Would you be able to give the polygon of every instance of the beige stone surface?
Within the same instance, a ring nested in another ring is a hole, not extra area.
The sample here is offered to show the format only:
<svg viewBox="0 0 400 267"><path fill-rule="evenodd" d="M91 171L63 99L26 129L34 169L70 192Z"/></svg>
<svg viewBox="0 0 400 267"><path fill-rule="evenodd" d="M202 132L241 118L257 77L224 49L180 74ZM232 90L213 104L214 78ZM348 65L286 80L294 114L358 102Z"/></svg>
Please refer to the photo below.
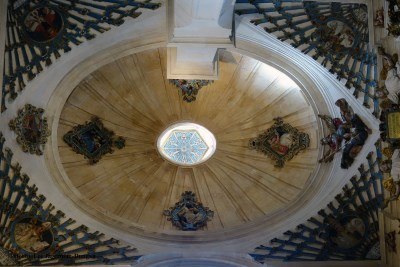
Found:
<svg viewBox="0 0 400 267"><path fill-rule="evenodd" d="M166 48L145 51L122 58L100 68L80 83L68 99L61 114L57 136L61 162L80 200L107 216L147 230L172 234L180 232L162 215L162 211L174 205L181 193L187 190L194 191L201 202L216 213L205 231L210 231L237 226L255 220L284 208L288 204L295 201L304 188L317 163L317 138L318 125L312 108L296 84L279 71L252 58L229 52L222 53L220 60L220 79L201 89L196 101L191 103L184 102L176 87L166 80ZM158 154L155 143L160 133L171 124L181 121L189 121L201 124L213 132L217 140L217 150L213 157L202 165L190 168L183 168L164 161ZM310 148L296 156L282 170L274 167L274 162L263 154L248 148L248 141L272 125L275 116L283 117L284 121L310 135L311 141ZM82 155L78 155L62 140L62 136L74 126L89 120L94 115L100 117L107 128L126 139L126 147L106 156L97 165L89 165Z"/></svg>

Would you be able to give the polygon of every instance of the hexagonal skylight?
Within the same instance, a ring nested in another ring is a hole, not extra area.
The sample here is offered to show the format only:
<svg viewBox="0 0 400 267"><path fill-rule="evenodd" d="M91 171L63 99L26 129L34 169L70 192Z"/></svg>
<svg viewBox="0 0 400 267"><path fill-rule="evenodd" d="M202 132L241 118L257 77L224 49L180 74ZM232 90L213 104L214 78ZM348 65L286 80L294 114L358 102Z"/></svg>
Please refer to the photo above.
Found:
<svg viewBox="0 0 400 267"><path fill-rule="evenodd" d="M216 141L213 134L203 126L193 123L177 123L166 129L160 136L157 143L158 150L163 157L173 163L184 166L191 166L199 164L210 158L215 151L216 147Z"/></svg>

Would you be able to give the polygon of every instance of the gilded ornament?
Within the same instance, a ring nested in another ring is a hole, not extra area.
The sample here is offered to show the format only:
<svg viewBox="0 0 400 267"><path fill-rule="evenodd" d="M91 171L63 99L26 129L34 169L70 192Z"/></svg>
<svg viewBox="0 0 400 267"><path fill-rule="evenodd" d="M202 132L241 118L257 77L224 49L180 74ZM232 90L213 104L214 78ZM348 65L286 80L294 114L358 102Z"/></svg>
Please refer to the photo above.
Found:
<svg viewBox="0 0 400 267"><path fill-rule="evenodd" d="M261 134L256 138L249 140L249 148L256 150L263 153L275 161L275 166L279 168L283 167L285 163L291 159L301 151L309 147L310 141L309 135L305 133L301 132L287 123L284 123L282 119L278 117L273 120L275 121L274 125Z"/></svg>

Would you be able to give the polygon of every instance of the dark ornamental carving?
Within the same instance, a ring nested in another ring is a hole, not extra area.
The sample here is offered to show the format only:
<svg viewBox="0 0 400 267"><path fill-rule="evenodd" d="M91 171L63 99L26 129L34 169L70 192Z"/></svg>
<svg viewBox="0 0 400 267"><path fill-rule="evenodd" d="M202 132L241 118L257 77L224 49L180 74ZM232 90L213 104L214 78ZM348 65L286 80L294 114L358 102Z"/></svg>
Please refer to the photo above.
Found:
<svg viewBox="0 0 400 267"><path fill-rule="evenodd" d="M179 88L181 92L183 97L183 100L189 103L195 101L198 93L201 88L208 85L213 81L209 80L189 80L175 79L171 79L170 82Z"/></svg>
<svg viewBox="0 0 400 267"><path fill-rule="evenodd" d="M41 108L37 108L29 104L26 104L23 109L20 109L16 118L10 121L9 124L10 129L14 131L17 135L17 142L21 145L23 152L28 152L32 154L42 155L43 153L42 149L47 141L47 139L51 132L48 127L47 119L43 117L44 110Z"/></svg>
<svg viewBox="0 0 400 267"><path fill-rule="evenodd" d="M175 204L175 206L168 209L169 210L164 210L163 214L168 217L168 220L172 222L172 224L181 230L186 231L195 231L202 228L206 226L208 220L212 219L214 212L203 206L202 203L198 202L194 193L190 191L185 191L181 196L181 200Z"/></svg>
<svg viewBox="0 0 400 267"><path fill-rule="evenodd" d="M291 159L302 150L306 149L310 143L310 139L308 134L301 132L287 123L284 123L282 119L278 117L274 119L275 121L274 125L256 138L250 140L249 145L250 149L254 149L263 153L269 157L276 162L275 166L280 168L284 166L285 162Z"/></svg>
<svg viewBox="0 0 400 267"><path fill-rule="evenodd" d="M115 137L113 132L105 128L103 124L98 117L93 117L90 122L87 122L83 125L78 125L64 135L63 139L76 153L84 155L84 157L88 159L90 164L95 164L100 160L102 156L108 153L113 153L113 146L121 150L125 145L125 140L121 137Z"/></svg>
<svg viewBox="0 0 400 267"><path fill-rule="evenodd" d="M385 234L385 241L387 248L388 246L388 251L393 253L397 253L396 242L396 233L395 231L391 231L391 232Z"/></svg>

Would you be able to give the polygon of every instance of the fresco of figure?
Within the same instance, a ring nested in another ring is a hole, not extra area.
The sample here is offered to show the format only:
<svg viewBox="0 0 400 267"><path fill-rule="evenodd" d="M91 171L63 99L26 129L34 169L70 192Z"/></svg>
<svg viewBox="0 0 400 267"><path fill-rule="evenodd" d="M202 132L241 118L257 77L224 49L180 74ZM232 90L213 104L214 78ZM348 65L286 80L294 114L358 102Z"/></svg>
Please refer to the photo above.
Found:
<svg viewBox="0 0 400 267"><path fill-rule="evenodd" d="M277 153L281 155L285 155L288 151L293 142L292 135L293 134L283 132L278 129L276 130L275 131L275 135L269 140L268 141L272 149Z"/></svg>
<svg viewBox="0 0 400 267"><path fill-rule="evenodd" d="M344 249L348 249L353 247L361 243L365 234L365 225L362 219L355 217L346 218L340 221L331 217L327 218L330 229L330 239L334 244L340 248Z"/></svg>
<svg viewBox="0 0 400 267"><path fill-rule="evenodd" d="M33 223L27 222L20 222L15 225L14 235L16 244L24 250L32 253L36 253L44 250L52 245L45 240L43 240L43 233L49 230L51 226L51 222L44 222L37 225Z"/></svg>
<svg viewBox="0 0 400 267"><path fill-rule="evenodd" d="M28 35L33 41L40 42L45 42L49 41L53 39L57 36L60 31L62 27L62 18L57 12L50 8L46 7L41 7L33 10L27 15L24 22Z"/></svg>

